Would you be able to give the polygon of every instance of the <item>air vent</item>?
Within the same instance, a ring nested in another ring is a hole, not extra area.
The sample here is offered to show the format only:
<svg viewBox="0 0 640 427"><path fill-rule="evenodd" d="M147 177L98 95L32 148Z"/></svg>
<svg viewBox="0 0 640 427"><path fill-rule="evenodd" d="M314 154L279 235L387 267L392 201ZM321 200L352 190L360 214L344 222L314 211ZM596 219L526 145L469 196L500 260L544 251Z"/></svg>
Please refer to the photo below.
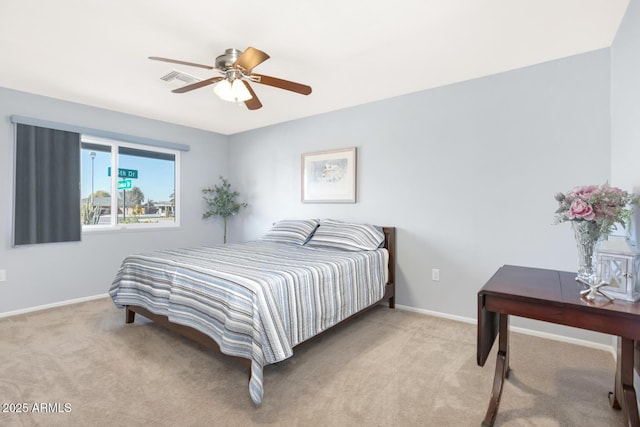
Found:
<svg viewBox="0 0 640 427"><path fill-rule="evenodd" d="M167 82L170 82L174 80L179 80L187 84L189 84L201 81L202 79L196 77L179 71L174 70L169 73L161 77L161 79Z"/></svg>

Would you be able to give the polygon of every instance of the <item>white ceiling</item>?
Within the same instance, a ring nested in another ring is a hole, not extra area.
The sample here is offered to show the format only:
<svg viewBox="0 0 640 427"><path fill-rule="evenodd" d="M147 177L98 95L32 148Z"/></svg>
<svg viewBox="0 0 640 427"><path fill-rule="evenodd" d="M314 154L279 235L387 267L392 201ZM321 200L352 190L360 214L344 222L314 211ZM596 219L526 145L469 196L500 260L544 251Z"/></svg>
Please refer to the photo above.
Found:
<svg viewBox="0 0 640 427"><path fill-rule="evenodd" d="M0 0L0 86L226 134L231 134L534 64L610 46L630 0L348 0L247 0L234 2L209 0L55 0ZM243 50L249 45L264 51L272 57L255 68L255 72L311 85L314 93L304 96L263 85L253 84L264 108L251 112L242 104L225 103L213 93L212 85L183 94L170 93L180 82L163 82L160 77L175 69L204 79L216 75L214 71L147 60L147 56L160 56L209 65L228 47Z"/></svg>

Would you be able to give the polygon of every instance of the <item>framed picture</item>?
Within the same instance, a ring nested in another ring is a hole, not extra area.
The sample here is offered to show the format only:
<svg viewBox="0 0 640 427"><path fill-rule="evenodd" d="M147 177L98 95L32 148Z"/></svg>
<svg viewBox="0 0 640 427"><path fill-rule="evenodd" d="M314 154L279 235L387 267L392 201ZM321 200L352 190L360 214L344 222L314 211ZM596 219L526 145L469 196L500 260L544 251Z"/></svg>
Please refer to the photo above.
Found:
<svg viewBox="0 0 640 427"><path fill-rule="evenodd" d="M356 203L356 147L349 148L302 154L302 203Z"/></svg>

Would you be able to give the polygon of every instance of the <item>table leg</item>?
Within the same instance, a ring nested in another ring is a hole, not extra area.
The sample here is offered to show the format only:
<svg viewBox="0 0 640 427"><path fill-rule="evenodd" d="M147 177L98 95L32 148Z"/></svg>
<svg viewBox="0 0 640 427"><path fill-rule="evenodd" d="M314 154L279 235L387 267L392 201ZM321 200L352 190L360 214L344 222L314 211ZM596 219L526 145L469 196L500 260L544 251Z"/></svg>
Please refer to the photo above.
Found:
<svg viewBox="0 0 640 427"><path fill-rule="evenodd" d="M608 394L610 406L614 409L618 410L622 408L620 404L619 397L622 396L621 383L622 362L621 351L621 338L618 336L617 341L616 371L613 391Z"/></svg>
<svg viewBox="0 0 640 427"><path fill-rule="evenodd" d="M634 359L634 343L633 339L618 337L617 356L617 363L614 392L609 394L610 405L617 410L622 406L624 414L629 426L636 427L640 427L640 417L638 413L637 398L633 383Z"/></svg>
<svg viewBox="0 0 640 427"><path fill-rule="evenodd" d="M497 356L494 379L491 398L489 404L485 417L482 423L482 427L488 427L493 426L497 414L505 378L508 378L509 374L508 329L508 315L499 313L499 346Z"/></svg>

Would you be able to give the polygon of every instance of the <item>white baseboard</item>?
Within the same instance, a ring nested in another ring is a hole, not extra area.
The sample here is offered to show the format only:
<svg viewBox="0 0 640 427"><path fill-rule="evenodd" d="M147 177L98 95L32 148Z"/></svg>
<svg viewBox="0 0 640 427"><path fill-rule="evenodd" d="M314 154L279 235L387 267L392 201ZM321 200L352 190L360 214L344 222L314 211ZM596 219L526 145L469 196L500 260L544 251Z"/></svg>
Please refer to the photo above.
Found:
<svg viewBox="0 0 640 427"><path fill-rule="evenodd" d="M615 342L615 337L613 337L611 345L603 344L585 340L568 337L560 335L552 334L524 328L510 326L508 330L515 332L546 339L568 343L610 352L615 360L617 353ZM477 319L467 318L468 317L457 316L439 312L395 304L395 308L399 309L424 314L472 324L477 324Z"/></svg>
<svg viewBox="0 0 640 427"><path fill-rule="evenodd" d="M0 318L4 318L19 315L48 309L58 307L99 299L109 297L108 293L101 294L87 297L84 297L50 304L42 305L9 312L0 313Z"/></svg>

